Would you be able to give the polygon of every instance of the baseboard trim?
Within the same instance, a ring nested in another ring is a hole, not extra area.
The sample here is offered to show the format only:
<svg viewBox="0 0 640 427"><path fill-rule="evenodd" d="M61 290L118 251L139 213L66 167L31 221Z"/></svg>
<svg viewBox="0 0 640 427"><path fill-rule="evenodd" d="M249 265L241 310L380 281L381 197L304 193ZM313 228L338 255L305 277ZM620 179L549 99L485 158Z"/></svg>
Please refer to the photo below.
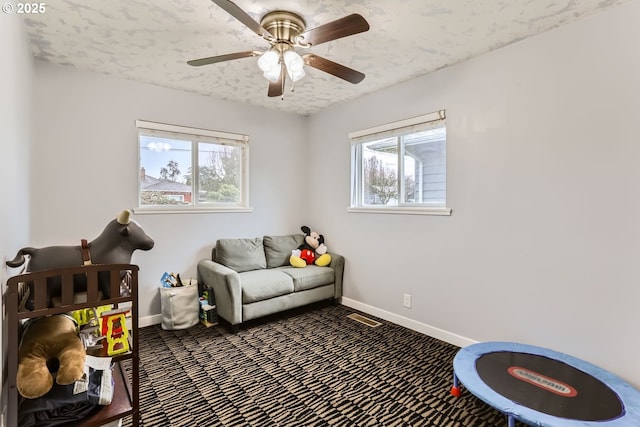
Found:
<svg viewBox="0 0 640 427"><path fill-rule="evenodd" d="M464 347L478 342L468 338L446 331L436 327L413 320L360 302L346 297L341 297L340 303L346 306L385 320L438 339L459 347ZM139 327L145 327L162 323L162 314L157 314L139 318Z"/></svg>
<svg viewBox="0 0 640 427"><path fill-rule="evenodd" d="M144 327L151 326L156 324L160 324L162 321L162 315L160 314L156 314L158 315L147 316L139 318L139 327Z"/></svg>
<svg viewBox="0 0 640 427"><path fill-rule="evenodd" d="M446 342L459 347L464 347L478 342L468 338L446 331L436 327L413 320L354 300L342 296L341 303L346 306L377 317L399 325L424 334Z"/></svg>

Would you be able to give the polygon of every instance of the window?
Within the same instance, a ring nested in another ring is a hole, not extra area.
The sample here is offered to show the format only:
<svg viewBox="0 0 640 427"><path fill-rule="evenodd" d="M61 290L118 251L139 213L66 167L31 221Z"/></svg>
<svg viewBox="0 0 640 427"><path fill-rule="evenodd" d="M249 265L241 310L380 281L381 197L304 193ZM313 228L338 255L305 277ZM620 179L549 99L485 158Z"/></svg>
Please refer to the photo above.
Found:
<svg viewBox="0 0 640 427"><path fill-rule="evenodd" d="M446 137L445 110L349 134L352 146L351 189L351 211L436 214L441 215L449 215L451 211L446 206Z"/></svg>
<svg viewBox="0 0 640 427"><path fill-rule="evenodd" d="M139 146L138 205L141 211L181 211L206 210L227 211L248 210L248 136L137 120L136 124L138 131Z"/></svg>

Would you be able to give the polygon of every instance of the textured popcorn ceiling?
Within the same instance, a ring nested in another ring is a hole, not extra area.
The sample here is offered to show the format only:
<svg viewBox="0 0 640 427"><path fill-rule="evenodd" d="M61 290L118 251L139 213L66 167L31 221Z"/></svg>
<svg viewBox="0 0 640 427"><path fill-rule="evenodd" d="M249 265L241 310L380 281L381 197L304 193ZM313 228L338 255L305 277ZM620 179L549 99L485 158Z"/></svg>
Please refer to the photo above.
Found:
<svg viewBox="0 0 640 427"><path fill-rule="evenodd" d="M262 16L271 10L287 10L300 14L310 29L352 13L362 14L372 27L368 32L329 42L312 48L312 52L365 73L367 77L360 84L354 85L306 66L307 76L295 84L295 93L285 92L285 99L267 97L268 84L257 67L255 57L199 67L187 66L187 60L247 50L265 50L267 43L209 0L55 0L46 3L46 13L38 15L26 15L25 20L34 56L43 60L157 85L250 104L308 115L341 101L351 99L433 71L577 20L583 17L620 4L629 0L293 0L235 0L236 4L259 22Z"/></svg>

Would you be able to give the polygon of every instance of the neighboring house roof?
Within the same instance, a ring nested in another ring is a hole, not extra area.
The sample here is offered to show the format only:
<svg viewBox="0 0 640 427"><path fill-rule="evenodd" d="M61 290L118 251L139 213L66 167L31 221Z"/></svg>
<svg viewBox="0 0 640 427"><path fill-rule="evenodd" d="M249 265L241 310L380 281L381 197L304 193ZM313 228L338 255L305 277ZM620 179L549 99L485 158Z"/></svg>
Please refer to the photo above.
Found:
<svg viewBox="0 0 640 427"><path fill-rule="evenodd" d="M145 178L140 179L140 187L141 189L145 189L162 181L158 179L150 176L146 175L145 174Z"/></svg>
<svg viewBox="0 0 640 427"><path fill-rule="evenodd" d="M151 177L146 174L145 178L140 180L141 184L141 190L149 191L170 192L176 192L191 193L191 186L186 184L181 183L167 180L163 180Z"/></svg>

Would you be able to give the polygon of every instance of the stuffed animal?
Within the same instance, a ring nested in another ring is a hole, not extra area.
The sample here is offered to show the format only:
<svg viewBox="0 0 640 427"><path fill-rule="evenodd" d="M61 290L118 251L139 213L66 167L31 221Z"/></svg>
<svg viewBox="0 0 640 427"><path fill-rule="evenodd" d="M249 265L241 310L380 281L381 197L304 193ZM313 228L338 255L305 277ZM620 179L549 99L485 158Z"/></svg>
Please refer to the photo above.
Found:
<svg viewBox="0 0 640 427"><path fill-rule="evenodd" d="M57 369L56 382L61 385L72 384L83 376L85 360L85 350L82 342L78 335L75 321L67 315L54 315L34 320L27 324L19 351L17 376L16 381L18 391L25 398L33 399L43 396L52 388L54 379L50 369L55 373Z"/></svg>
<svg viewBox="0 0 640 427"><path fill-rule="evenodd" d="M28 260L25 271L29 272L93 264L104 264L108 263L121 264L130 264L133 252L138 249L146 251L152 249L154 245L153 239L147 235L139 224L130 218L131 211L123 210L115 219L109 222L101 234L91 242L81 239L81 245L75 246L52 246L41 248L26 247L19 250L15 258L10 261L6 261L6 265L12 268L17 268L21 266ZM51 278L47 284L47 305L51 306L52 297L60 296L62 283L60 278ZM110 284L108 274L100 272L99 277L99 289L106 298L110 297ZM74 276L73 284L75 293L86 291L86 278L82 275ZM27 308L33 308L33 301L27 301ZM34 295L32 289L30 295Z"/></svg>
<svg viewBox="0 0 640 427"><path fill-rule="evenodd" d="M331 261L331 257L327 252L327 248L324 242L324 236L312 230L307 226L302 226L301 229L305 235L303 244L293 251L290 260L290 264L295 267L303 268L310 264L314 264L321 267L329 265Z"/></svg>

